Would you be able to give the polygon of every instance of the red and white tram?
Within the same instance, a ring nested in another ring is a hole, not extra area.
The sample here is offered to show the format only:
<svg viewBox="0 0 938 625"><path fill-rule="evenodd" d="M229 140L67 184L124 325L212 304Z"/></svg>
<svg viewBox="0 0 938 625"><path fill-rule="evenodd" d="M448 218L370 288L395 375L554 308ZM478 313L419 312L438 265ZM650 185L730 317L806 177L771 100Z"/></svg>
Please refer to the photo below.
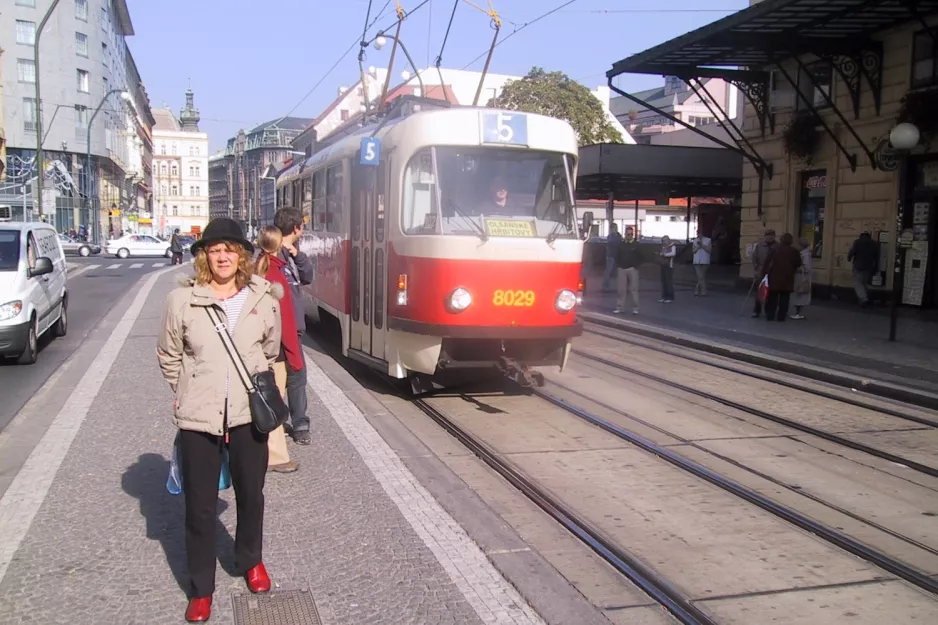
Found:
<svg viewBox="0 0 938 625"><path fill-rule="evenodd" d="M498 366L530 382L540 377L527 371L530 366L566 364L573 338L583 332L574 310L581 298L582 241L576 219L574 191L578 146L574 131L566 122L543 116L502 110L454 107L417 112L362 129L285 170L277 179L277 207L295 207L310 218L299 245L316 263L315 281L305 289L305 311L313 321L334 317L341 329L343 354L379 369L392 377L422 379L451 369Z"/></svg>

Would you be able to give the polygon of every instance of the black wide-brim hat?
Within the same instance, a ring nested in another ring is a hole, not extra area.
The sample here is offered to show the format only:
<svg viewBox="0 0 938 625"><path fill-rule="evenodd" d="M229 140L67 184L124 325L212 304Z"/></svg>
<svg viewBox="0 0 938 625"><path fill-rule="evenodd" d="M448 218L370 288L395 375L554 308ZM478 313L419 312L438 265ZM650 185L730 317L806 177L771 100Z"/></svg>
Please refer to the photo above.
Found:
<svg viewBox="0 0 938 625"><path fill-rule="evenodd" d="M203 232L202 237L193 243L190 248L191 255L194 255L200 250L209 245L223 241L235 243L241 245L250 253L254 253L254 247L250 241L246 239L240 225L235 220L224 217L219 217L210 221Z"/></svg>

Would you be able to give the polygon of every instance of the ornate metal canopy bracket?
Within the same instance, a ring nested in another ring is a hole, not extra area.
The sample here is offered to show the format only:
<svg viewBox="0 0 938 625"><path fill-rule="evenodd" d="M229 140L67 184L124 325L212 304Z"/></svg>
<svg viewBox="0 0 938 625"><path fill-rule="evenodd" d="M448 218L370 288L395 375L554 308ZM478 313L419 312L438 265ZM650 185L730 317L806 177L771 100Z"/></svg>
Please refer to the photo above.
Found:
<svg viewBox="0 0 938 625"><path fill-rule="evenodd" d="M755 110L759 121L761 134L764 139L766 133L766 125L768 122L770 134L774 134L775 129L774 124L774 118L769 113L769 91L768 78L760 80L734 80L730 83L742 91Z"/></svg>
<svg viewBox="0 0 938 625"><path fill-rule="evenodd" d="M859 55L853 54L844 54L821 57L830 62L830 63L842 80L848 90L853 108L855 120L860 118L861 70L861 66L862 60Z"/></svg>
<svg viewBox="0 0 938 625"><path fill-rule="evenodd" d="M883 73L883 47L882 42L871 42L869 45L865 46L861 52L861 61L860 66L863 73L867 80L873 95L876 115L880 114L881 108Z"/></svg>

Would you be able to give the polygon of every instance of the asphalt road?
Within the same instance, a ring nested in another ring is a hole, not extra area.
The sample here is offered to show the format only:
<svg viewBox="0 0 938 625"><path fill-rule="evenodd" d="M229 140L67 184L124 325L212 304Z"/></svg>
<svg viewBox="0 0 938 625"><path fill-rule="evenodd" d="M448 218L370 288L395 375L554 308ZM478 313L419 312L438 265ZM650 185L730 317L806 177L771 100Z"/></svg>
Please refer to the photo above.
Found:
<svg viewBox="0 0 938 625"><path fill-rule="evenodd" d="M29 400L68 358L80 348L88 335L129 289L139 280L152 272L169 265L169 260L164 258L134 258L123 260L101 255L89 258L69 258L69 327L67 337L51 341L47 335L40 338L40 352L37 364L26 366L17 365L14 360L0 360L0 430L4 429Z"/></svg>

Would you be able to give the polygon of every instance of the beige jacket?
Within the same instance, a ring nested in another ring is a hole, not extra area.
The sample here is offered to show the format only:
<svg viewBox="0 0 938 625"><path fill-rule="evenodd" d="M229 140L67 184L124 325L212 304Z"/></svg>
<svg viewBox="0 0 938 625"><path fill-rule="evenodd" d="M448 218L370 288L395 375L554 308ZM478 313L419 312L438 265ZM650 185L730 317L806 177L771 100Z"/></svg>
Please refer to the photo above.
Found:
<svg viewBox="0 0 938 625"><path fill-rule="evenodd" d="M157 355L162 373L175 394L174 424L181 429L199 431L217 435L223 435L226 401L229 429L252 422L247 393L240 379L206 310L210 306L216 307L222 320L226 318L219 301L209 287L196 285L192 277L181 282L181 286L170 293L166 301L157 348ZM250 292L232 334L233 341L250 373L265 371L272 367L280 351L281 321L278 301L283 295L283 288L255 275L248 286ZM230 386L226 399L226 377L230 371Z"/></svg>

